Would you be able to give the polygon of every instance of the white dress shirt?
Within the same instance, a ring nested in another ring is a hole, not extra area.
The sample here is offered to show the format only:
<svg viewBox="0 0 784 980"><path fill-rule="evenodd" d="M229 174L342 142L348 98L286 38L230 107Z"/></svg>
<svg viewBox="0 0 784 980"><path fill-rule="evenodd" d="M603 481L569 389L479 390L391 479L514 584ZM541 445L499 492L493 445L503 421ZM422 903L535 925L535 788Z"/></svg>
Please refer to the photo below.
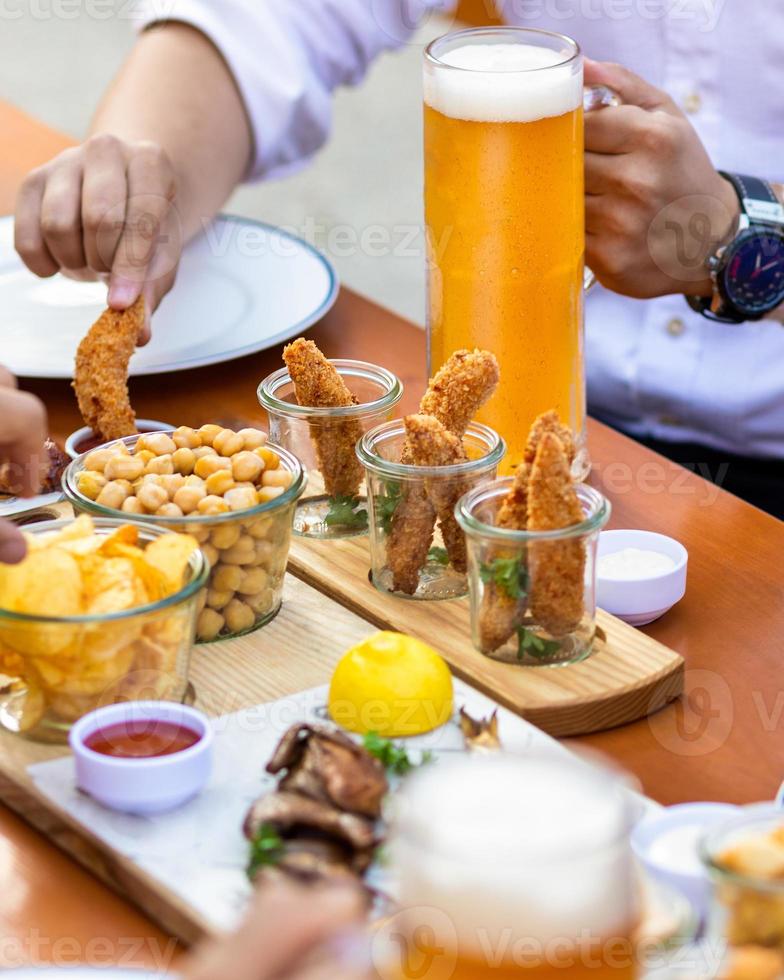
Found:
<svg viewBox="0 0 784 980"><path fill-rule="evenodd" d="M593 59L623 63L656 86L668 91L690 117L717 168L784 180L784 2L774 0L497 0L511 23L569 33ZM784 328L773 320L731 326L709 322L688 309L682 295L637 302L597 288L588 300L587 345L589 409L630 432L671 441L694 441L743 455L784 458ZM405 43L428 8L449 8L455 0L142 0L141 26L163 18L186 21L202 30L222 52L238 83L252 123L256 150L250 179L278 173L313 154L329 135L331 95L338 86L358 83L377 54Z"/></svg>

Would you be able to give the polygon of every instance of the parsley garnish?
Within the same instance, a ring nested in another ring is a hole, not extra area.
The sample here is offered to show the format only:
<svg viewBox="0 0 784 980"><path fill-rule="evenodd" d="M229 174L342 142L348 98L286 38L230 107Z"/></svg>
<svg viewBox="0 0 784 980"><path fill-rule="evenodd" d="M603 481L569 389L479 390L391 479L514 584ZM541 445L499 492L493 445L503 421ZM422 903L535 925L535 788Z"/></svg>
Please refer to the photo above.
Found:
<svg viewBox="0 0 784 980"><path fill-rule="evenodd" d="M528 588L528 576L527 571L522 562L521 558L497 558L489 563L483 563L480 567L480 578L486 584L494 584L511 599L516 600L522 598Z"/></svg>
<svg viewBox="0 0 784 980"><path fill-rule="evenodd" d="M325 523L329 526L341 526L365 529L368 527L368 517L367 512L362 506L362 501L357 497L342 495L329 498L330 509L325 518Z"/></svg>
<svg viewBox="0 0 784 980"><path fill-rule="evenodd" d="M248 865L246 871L251 882L261 868L276 865L283 856L284 843L282 838L273 826L265 823L261 825L250 842L250 851Z"/></svg>
<svg viewBox="0 0 784 980"><path fill-rule="evenodd" d="M368 732L364 738L364 748L382 763L387 770L398 776L404 776L417 766L410 758L405 749L382 737L377 732ZM433 761L433 752L425 751L422 755L419 765L426 765Z"/></svg>
<svg viewBox="0 0 784 980"><path fill-rule="evenodd" d="M427 557L428 561L436 563L443 566L448 566L450 561L448 551L444 548L435 546L430 548Z"/></svg>
<svg viewBox="0 0 784 980"><path fill-rule="evenodd" d="M527 654L537 659L548 659L560 651L561 643L557 641L544 639L524 627L518 627L518 634L519 645L518 650L518 659L523 660Z"/></svg>
<svg viewBox="0 0 784 980"><path fill-rule="evenodd" d="M394 515L402 496L402 489L400 484L391 482L386 484L385 489L385 493L376 497L375 503L376 507L376 518L379 526L385 534L389 534L391 530Z"/></svg>

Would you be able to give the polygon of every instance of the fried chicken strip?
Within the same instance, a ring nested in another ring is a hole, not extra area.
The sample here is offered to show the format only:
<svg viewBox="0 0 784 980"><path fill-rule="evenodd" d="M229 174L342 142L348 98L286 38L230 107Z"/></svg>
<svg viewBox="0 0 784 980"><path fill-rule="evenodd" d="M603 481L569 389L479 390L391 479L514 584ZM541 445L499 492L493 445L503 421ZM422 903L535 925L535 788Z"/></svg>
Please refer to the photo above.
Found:
<svg viewBox="0 0 784 980"><path fill-rule="evenodd" d="M575 457L576 451L572 430L561 422L559 415L555 410L551 410L538 416L531 427L528 440L524 459L529 465L533 463L540 443L544 435L549 432L556 436L561 442L570 466Z"/></svg>
<svg viewBox="0 0 784 980"><path fill-rule="evenodd" d="M319 469L323 477L327 495L331 497L356 497L363 478L363 471L355 453L355 447L363 432L359 420L311 420L310 433L316 452ZM312 341L299 338L284 348L283 358L293 381L298 405L312 407L347 407L357 404L357 399L347 387L339 373Z"/></svg>
<svg viewBox="0 0 784 980"><path fill-rule="evenodd" d="M584 611L584 574L586 558L584 544L580 539L559 541L541 541L529 544L530 608L534 619L549 632L556 636L568 633L578 627ZM584 514L571 479L568 454L558 436L548 430L540 439L531 471L528 504L528 530L543 531L561 529L582 522Z"/></svg>
<svg viewBox="0 0 784 980"><path fill-rule="evenodd" d="M445 363L431 380L420 405L420 414L433 416L448 430L462 439L469 424L495 391L500 381L500 370L496 356L487 350L458 350Z"/></svg>
<svg viewBox="0 0 784 980"><path fill-rule="evenodd" d="M513 636L525 613L528 598L524 595L517 597L510 595L506 589L492 581L486 583L479 618L480 647L485 653L493 653ZM502 501L496 517L497 526L512 530L526 530L528 523L528 498L530 474L530 467L524 461L516 470L513 485ZM492 561L518 558L525 563L525 555L520 555L518 549L511 551L500 548L492 551Z"/></svg>
<svg viewBox="0 0 784 980"><path fill-rule="evenodd" d="M135 414L130 404L128 389L128 365L144 325L144 299L140 296L134 304L125 311L105 310L78 346L73 385L81 414L86 424L109 441L136 434Z"/></svg>

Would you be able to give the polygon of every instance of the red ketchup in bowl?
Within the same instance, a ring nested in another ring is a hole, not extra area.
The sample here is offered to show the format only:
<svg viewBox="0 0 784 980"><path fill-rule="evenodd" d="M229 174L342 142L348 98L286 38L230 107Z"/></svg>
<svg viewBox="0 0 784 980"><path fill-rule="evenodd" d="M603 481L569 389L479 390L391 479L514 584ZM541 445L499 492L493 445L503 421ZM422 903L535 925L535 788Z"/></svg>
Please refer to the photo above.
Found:
<svg viewBox="0 0 784 980"><path fill-rule="evenodd" d="M146 759L172 755L190 748L197 744L201 739L200 735L185 725L163 720L142 719L109 725L92 733L84 739L84 745L94 752L115 758L132 759L137 758Z"/></svg>

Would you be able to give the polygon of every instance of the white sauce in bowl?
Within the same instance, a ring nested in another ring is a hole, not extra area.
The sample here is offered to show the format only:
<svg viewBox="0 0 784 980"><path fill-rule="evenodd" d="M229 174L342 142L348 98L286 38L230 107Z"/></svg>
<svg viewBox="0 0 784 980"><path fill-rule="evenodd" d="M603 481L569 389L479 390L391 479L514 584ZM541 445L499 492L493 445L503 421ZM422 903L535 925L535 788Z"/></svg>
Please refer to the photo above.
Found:
<svg viewBox="0 0 784 980"><path fill-rule="evenodd" d="M672 571L676 568L676 562L669 556L660 552L630 547L600 556L597 563L597 569L599 576L613 579L634 580L643 580Z"/></svg>

